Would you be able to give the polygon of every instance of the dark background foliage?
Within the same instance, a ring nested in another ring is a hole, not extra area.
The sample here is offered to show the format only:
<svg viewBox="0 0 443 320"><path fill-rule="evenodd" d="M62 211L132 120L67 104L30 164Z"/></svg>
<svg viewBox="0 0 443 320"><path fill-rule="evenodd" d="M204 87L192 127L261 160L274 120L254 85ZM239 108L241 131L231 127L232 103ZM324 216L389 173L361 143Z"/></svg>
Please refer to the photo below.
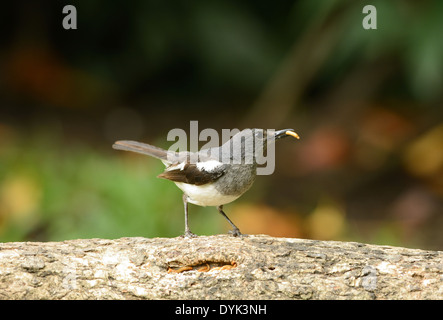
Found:
<svg viewBox="0 0 443 320"><path fill-rule="evenodd" d="M302 136L300 141L285 141L278 144L276 170L272 176L261 176L245 196L226 207L226 211L243 232L320 239L349 240L434 249L443 247L443 94L443 1L350 1L346 0L248 1L215 0L207 1L37 1L5 2L0 13L0 241L59 240L83 237L174 236L181 234L184 226L180 191L171 183L155 178L162 170L162 163L146 157L111 150L112 143L119 139L132 139L167 147L166 135L173 127L188 130L190 120L199 120L199 128L294 128ZM191 227L198 234L224 233L229 227L215 209L191 206ZM78 19L76 31L62 28L63 7L68 4L76 6ZM362 26L363 8L368 3L377 8L377 30L365 30Z"/></svg>

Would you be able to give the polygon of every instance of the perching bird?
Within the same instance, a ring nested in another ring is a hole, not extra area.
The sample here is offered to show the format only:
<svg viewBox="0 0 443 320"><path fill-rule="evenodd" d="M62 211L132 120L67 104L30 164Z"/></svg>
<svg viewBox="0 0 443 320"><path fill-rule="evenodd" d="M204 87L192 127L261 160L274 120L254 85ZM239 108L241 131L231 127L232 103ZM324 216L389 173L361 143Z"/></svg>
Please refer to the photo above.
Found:
<svg viewBox="0 0 443 320"><path fill-rule="evenodd" d="M217 206L219 213L224 216L233 228L230 233L235 236L241 236L239 228L231 221L223 211L223 205L232 202L238 198L250 188L254 181L257 173L257 162L260 163L260 158L266 151L269 143L273 143L279 138L290 136L300 139L293 129L287 129L276 131L257 129L245 129L232 137L229 141L218 147L203 149L198 152L177 152L165 150L151 145L134 141L116 141L113 146L114 149L136 152L158 158L166 165L166 170L157 177L173 181L183 192L183 198L185 214L185 230L184 237L196 237L190 230L188 223L188 203L204 206Z"/></svg>

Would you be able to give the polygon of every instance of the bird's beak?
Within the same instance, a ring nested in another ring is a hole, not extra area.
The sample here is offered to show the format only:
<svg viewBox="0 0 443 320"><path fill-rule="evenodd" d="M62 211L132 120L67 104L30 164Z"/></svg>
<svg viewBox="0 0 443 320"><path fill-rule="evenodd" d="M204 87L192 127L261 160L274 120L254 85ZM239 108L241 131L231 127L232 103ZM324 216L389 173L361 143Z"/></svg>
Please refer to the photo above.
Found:
<svg viewBox="0 0 443 320"><path fill-rule="evenodd" d="M299 135L296 133L294 129L284 129L275 132L275 139L279 139L287 136L291 136L297 139L300 139Z"/></svg>

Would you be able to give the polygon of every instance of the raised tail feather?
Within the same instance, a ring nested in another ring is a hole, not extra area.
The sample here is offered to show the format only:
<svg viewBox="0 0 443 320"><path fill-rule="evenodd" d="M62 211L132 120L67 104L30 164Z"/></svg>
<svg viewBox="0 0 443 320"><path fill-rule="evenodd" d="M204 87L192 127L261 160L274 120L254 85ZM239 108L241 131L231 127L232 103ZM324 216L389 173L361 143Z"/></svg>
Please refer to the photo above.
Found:
<svg viewBox="0 0 443 320"><path fill-rule="evenodd" d="M112 148L119 150L130 151L142 154L151 156L159 159L163 161L167 161L168 155L168 151L164 150L164 149L140 142L123 140L121 141L117 141L113 144Z"/></svg>

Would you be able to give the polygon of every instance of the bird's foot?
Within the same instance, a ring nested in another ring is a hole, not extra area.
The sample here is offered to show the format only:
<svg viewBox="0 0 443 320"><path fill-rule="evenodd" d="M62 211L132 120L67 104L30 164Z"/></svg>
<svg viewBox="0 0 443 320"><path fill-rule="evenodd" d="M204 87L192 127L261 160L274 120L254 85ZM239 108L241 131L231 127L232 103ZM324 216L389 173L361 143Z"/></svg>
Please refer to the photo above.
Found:
<svg viewBox="0 0 443 320"><path fill-rule="evenodd" d="M239 237L244 236L240 231L238 228L234 228L227 233L230 234L235 237Z"/></svg>
<svg viewBox="0 0 443 320"><path fill-rule="evenodd" d="M186 230L184 234L180 236L183 238L194 238L198 237L197 235L193 233L189 230Z"/></svg>

